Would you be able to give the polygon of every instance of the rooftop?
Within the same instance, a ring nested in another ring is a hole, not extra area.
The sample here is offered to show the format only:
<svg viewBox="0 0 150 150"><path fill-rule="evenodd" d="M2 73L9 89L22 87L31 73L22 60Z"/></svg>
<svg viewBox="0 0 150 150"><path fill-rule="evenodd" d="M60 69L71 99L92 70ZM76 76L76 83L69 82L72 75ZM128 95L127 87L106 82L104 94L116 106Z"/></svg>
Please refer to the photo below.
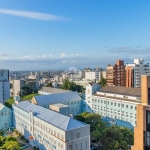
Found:
<svg viewBox="0 0 150 150"><path fill-rule="evenodd" d="M19 108L27 112L31 111L34 112L34 116L36 116L36 117L41 119L46 122L48 122L48 123L61 129L66 131L68 130L72 130L74 129L83 127L88 126L87 124L83 123L72 118L67 116L65 116L61 114L56 112L42 107L31 103L27 101L23 101L21 102L17 105L13 105L14 108L14 106Z"/></svg>
<svg viewBox="0 0 150 150"><path fill-rule="evenodd" d="M59 103L63 101L69 101L76 100L80 100L82 99L77 92L71 92L73 91L65 93L60 93L47 95L43 95L35 96L36 102L37 100L38 105L50 104L54 104Z"/></svg>
<svg viewBox="0 0 150 150"><path fill-rule="evenodd" d="M70 106L60 103L56 103L58 104L53 104L50 106L54 106L59 108L68 107Z"/></svg>
<svg viewBox="0 0 150 150"><path fill-rule="evenodd" d="M70 92L70 90L67 90L55 88L48 87L44 87L40 90L39 91L47 93L63 93Z"/></svg>
<svg viewBox="0 0 150 150"><path fill-rule="evenodd" d="M4 105L0 103L0 110L2 110L5 106Z"/></svg>
<svg viewBox="0 0 150 150"><path fill-rule="evenodd" d="M100 92L111 93L124 95L133 96L141 97L141 88L135 88L120 86L107 86L103 87L100 91Z"/></svg>

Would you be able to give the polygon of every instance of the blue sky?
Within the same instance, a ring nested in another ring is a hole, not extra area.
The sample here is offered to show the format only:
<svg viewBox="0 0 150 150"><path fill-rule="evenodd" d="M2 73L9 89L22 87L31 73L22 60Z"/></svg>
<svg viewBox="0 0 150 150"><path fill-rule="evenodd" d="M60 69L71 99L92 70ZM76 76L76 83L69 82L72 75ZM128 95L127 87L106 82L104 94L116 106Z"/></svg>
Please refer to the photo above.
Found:
<svg viewBox="0 0 150 150"><path fill-rule="evenodd" d="M140 1L142 0L31 0L0 0L0 68L4 68L12 70L40 70L63 69L74 66L75 67L81 69L87 66L94 68L99 66L105 68L108 63L114 64L117 59L123 59L127 63L132 63L134 58L139 57L145 59L145 62L150 62L150 57L149 59L150 51L150 1L148 0Z"/></svg>

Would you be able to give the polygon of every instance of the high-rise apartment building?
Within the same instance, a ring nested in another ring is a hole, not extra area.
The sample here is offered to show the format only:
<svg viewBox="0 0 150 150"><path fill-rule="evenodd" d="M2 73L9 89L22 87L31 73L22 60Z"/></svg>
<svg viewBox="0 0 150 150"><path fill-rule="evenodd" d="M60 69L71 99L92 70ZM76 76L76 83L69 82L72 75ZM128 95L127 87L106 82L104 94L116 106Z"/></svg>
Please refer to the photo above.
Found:
<svg viewBox="0 0 150 150"><path fill-rule="evenodd" d="M108 86L113 86L114 84L114 67L109 64L106 68L106 82Z"/></svg>
<svg viewBox="0 0 150 150"><path fill-rule="evenodd" d="M144 64L144 59L136 58L138 59L134 59L134 64L127 64L126 67L126 87L139 87L137 88L141 87L141 75L150 75L149 66L149 64Z"/></svg>
<svg viewBox="0 0 150 150"><path fill-rule="evenodd" d="M10 89L9 74L9 70L0 69L0 103L2 103L3 104L6 100L10 98Z"/></svg>
<svg viewBox="0 0 150 150"><path fill-rule="evenodd" d="M13 96L17 96L21 94L22 94L22 87L25 87L26 83L25 85L25 80L21 80L17 79L19 80L13 80Z"/></svg>
<svg viewBox="0 0 150 150"><path fill-rule="evenodd" d="M142 75L141 78L141 97L141 103L137 105L137 125L134 129L134 147L133 145L132 150L150 150L150 76L144 75Z"/></svg>
<svg viewBox="0 0 150 150"><path fill-rule="evenodd" d="M124 61L122 60L117 60L115 65L114 66L108 65L106 68L106 79L107 85L112 86L125 86L126 76L125 72L125 68Z"/></svg>

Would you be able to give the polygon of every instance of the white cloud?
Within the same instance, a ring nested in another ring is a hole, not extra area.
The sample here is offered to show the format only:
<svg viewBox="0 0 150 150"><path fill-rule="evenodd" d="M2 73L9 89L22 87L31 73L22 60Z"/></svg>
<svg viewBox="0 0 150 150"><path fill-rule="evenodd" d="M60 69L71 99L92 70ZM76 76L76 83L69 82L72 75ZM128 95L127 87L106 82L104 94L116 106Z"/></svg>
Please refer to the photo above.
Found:
<svg viewBox="0 0 150 150"><path fill-rule="evenodd" d="M84 55L81 54L71 54L61 53L60 56L61 58L72 57L79 57Z"/></svg>
<svg viewBox="0 0 150 150"><path fill-rule="evenodd" d="M67 57L67 54L65 53L61 53L60 56L62 58Z"/></svg>
<svg viewBox="0 0 150 150"><path fill-rule="evenodd" d="M17 16L24 17L32 19L40 20L51 21L59 21L68 20L62 17L50 14L44 13L35 12L29 11L16 10L8 9L0 9L0 13L3 14L5 14Z"/></svg>
<svg viewBox="0 0 150 150"><path fill-rule="evenodd" d="M0 57L6 57L10 55L4 54L0 54Z"/></svg>
<svg viewBox="0 0 150 150"><path fill-rule="evenodd" d="M51 53L50 55L40 55L42 56L38 55L26 55L19 58L21 60L36 60L47 59L52 58L52 57Z"/></svg>

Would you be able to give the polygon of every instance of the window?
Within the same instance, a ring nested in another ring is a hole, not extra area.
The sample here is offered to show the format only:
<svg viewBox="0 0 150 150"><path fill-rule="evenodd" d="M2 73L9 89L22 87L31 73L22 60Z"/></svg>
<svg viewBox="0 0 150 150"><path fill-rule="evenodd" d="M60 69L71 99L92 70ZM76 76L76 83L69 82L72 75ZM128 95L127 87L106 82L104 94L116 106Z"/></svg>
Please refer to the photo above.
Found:
<svg viewBox="0 0 150 150"><path fill-rule="evenodd" d="M51 128L51 132L53 135L53 130Z"/></svg>
<svg viewBox="0 0 150 150"><path fill-rule="evenodd" d="M87 140L85 144L85 150L87 147Z"/></svg>
<svg viewBox="0 0 150 150"><path fill-rule="evenodd" d="M72 145L69 145L69 150L72 150Z"/></svg>
<svg viewBox="0 0 150 150"><path fill-rule="evenodd" d="M63 140L64 139L62 134L61 139Z"/></svg>
<svg viewBox="0 0 150 150"><path fill-rule="evenodd" d="M123 109L124 108L124 104L122 104Z"/></svg>
<svg viewBox="0 0 150 150"><path fill-rule="evenodd" d="M126 105L126 108L128 108L128 105Z"/></svg>
<svg viewBox="0 0 150 150"><path fill-rule="evenodd" d="M101 103L103 103L103 100L101 100Z"/></svg>
<svg viewBox="0 0 150 150"><path fill-rule="evenodd" d="M133 106L130 106L130 109L133 109Z"/></svg>
<svg viewBox="0 0 150 150"><path fill-rule="evenodd" d="M135 105L135 109L136 111L136 107Z"/></svg>
<svg viewBox="0 0 150 150"><path fill-rule="evenodd" d="M120 107L120 104L118 104L118 107Z"/></svg>
<svg viewBox="0 0 150 150"><path fill-rule="evenodd" d="M113 105L113 102L111 102L111 105Z"/></svg>
<svg viewBox="0 0 150 150"><path fill-rule="evenodd" d="M116 106L116 103L114 103L114 106Z"/></svg>
<svg viewBox="0 0 150 150"><path fill-rule="evenodd" d="M106 101L104 101L104 104L106 104Z"/></svg>
<svg viewBox="0 0 150 150"><path fill-rule="evenodd" d="M1 116L3 116L3 112L1 112Z"/></svg>
<svg viewBox="0 0 150 150"><path fill-rule="evenodd" d="M77 138L79 138L79 133L77 133Z"/></svg>

